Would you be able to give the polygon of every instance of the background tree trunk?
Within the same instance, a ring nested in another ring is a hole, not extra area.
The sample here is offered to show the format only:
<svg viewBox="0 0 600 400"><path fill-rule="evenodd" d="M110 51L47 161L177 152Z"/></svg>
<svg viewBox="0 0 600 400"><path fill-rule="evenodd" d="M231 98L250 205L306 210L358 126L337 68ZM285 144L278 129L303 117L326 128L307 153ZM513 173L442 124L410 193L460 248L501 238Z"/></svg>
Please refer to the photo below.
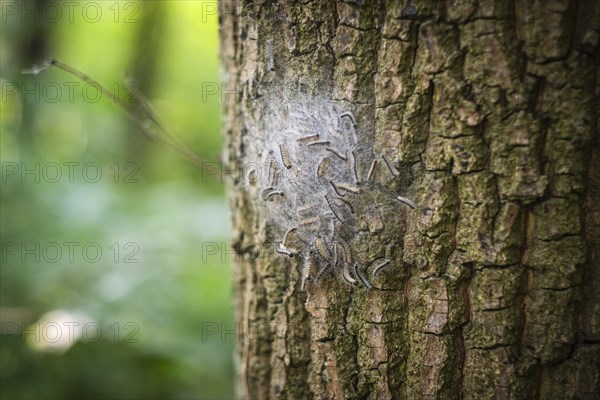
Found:
<svg viewBox="0 0 600 400"><path fill-rule="evenodd" d="M220 4L222 58L228 87L224 87L226 158L229 170L260 161L277 129L273 116L294 98L295 107L319 114L323 99L332 100L342 111L352 111L356 119L358 167L364 177L371 158L386 154L400 174L386 178L385 168L377 170L377 183L418 203L415 211L383 201L360 219L354 238L348 239L375 288L352 287L331 274L301 292L299 258L262 256L287 230L259 197L264 186L253 188L246 173L234 176L229 185L235 237L233 246L240 256L235 267L236 314L241 336L238 346L241 397L255 399L279 398L460 399L596 399L600 390L600 161L598 134L599 81L598 54L600 1L402 1L290 2L249 1ZM366 209L381 199L368 194L356 199L355 208ZM376 259L393 260L382 273L372 277Z"/></svg>

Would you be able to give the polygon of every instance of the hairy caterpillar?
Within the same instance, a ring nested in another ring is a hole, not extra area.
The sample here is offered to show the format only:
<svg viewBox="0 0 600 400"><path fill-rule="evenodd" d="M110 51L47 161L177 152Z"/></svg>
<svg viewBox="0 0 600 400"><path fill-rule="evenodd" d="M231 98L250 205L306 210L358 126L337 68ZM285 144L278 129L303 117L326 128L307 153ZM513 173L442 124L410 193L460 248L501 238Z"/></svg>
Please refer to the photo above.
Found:
<svg viewBox="0 0 600 400"><path fill-rule="evenodd" d="M388 169L392 175L397 176L399 175L399 171L396 170L396 169L390 162L385 155L382 155L382 158Z"/></svg>
<svg viewBox="0 0 600 400"><path fill-rule="evenodd" d="M316 176L321 178L324 174L326 170L331 163L331 159L328 157L324 157L319 163L316 169Z"/></svg>
<svg viewBox="0 0 600 400"><path fill-rule="evenodd" d="M321 258L326 261L330 261L331 257L331 255L329 249L325 240L319 237L318 236L315 240L314 244L317 251Z"/></svg>
<svg viewBox="0 0 600 400"><path fill-rule="evenodd" d="M335 182L331 181L332 185L339 189L341 189L348 192L355 193L360 193L360 188L356 186L354 186L350 184L339 182Z"/></svg>
<svg viewBox="0 0 600 400"><path fill-rule="evenodd" d="M367 181L372 181L374 176L375 169L377 165L377 160L373 160L368 173L367 176Z"/></svg>
<svg viewBox="0 0 600 400"><path fill-rule="evenodd" d="M319 134L311 134L313 135L308 135L297 139L298 144L299 143L303 143L307 142L316 141L319 139Z"/></svg>
<svg viewBox="0 0 600 400"><path fill-rule="evenodd" d="M318 216L310 218L300 221L300 226L303 226L315 224L315 223L320 222L320 217Z"/></svg>
<svg viewBox="0 0 600 400"><path fill-rule="evenodd" d="M327 140L323 140L325 141L317 141L309 143L308 144L307 146L318 146L322 145L326 146L330 145L331 142Z"/></svg>
<svg viewBox="0 0 600 400"><path fill-rule="evenodd" d="M356 156L354 151L351 151L352 157L352 166L354 174L355 181L357 184L360 183L360 180L357 167L356 164Z"/></svg>
<svg viewBox="0 0 600 400"><path fill-rule="evenodd" d="M345 161L347 160L347 157L345 155L341 154L336 150L330 147L326 147L326 150L332 153L338 157L339 158Z"/></svg>
<svg viewBox="0 0 600 400"><path fill-rule="evenodd" d="M267 50L267 63L268 69L269 71L273 71L275 70L274 63L273 52L272 45L272 41L268 40L266 44Z"/></svg>
<svg viewBox="0 0 600 400"><path fill-rule="evenodd" d="M285 167L285 168L290 169L292 165L291 164L290 155L288 150L286 146L284 145L279 145L280 154L282 161L282 162Z"/></svg>
<svg viewBox="0 0 600 400"><path fill-rule="evenodd" d="M330 199L329 199L327 195L324 195L325 199L329 207L337 219L341 222L342 222L342 220L337 213L334 208L332 204Z"/></svg>
<svg viewBox="0 0 600 400"><path fill-rule="evenodd" d="M373 276L377 276L380 271L390 264L390 260L385 260L376 267L375 268L373 271Z"/></svg>

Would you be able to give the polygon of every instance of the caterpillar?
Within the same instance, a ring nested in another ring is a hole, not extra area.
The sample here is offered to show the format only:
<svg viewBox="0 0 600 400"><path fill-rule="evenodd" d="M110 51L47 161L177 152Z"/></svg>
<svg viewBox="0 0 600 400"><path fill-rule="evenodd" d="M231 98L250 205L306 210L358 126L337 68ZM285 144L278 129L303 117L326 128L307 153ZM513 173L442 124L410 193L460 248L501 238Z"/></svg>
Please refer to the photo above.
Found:
<svg viewBox="0 0 600 400"><path fill-rule="evenodd" d="M338 182L332 182L332 185L337 188L340 189L353 193L360 193L360 188L346 183Z"/></svg>
<svg viewBox="0 0 600 400"><path fill-rule="evenodd" d="M374 269L372 274L373 276L377 276L380 271L384 268L390 264L390 260L386 260L381 263Z"/></svg>
<svg viewBox="0 0 600 400"><path fill-rule="evenodd" d="M347 158L346 156L341 154L336 150L330 147L326 147L326 151L328 151L332 153L338 157L339 158L345 161L347 160Z"/></svg>
<svg viewBox="0 0 600 400"><path fill-rule="evenodd" d="M325 240L319 237L317 237L314 244L317 251L321 258L326 261L330 261L331 259L331 255L329 249Z"/></svg>
<svg viewBox="0 0 600 400"><path fill-rule="evenodd" d="M325 145L323 146L328 146L332 143L331 142L327 140L322 140L324 141L317 141L308 143L307 146L320 146Z"/></svg>
<svg viewBox="0 0 600 400"><path fill-rule="evenodd" d="M316 169L316 175L317 177L321 177L324 175L325 171L327 168L331 163L331 159L327 157L324 157L319 163Z"/></svg>
<svg viewBox="0 0 600 400"><path fill-rule="evenodd" d="M270 40L266 42L267 52L267 63L268 69L269 71L273 71L275 70L274 65L274 61L272 45L272 41Z"/></svg>
<svg viewBox="0 0 600 400"><path fill-rule="evenodd" d="M377 164L377 160L373 160L368 173L367 177L367 181L372 181L372 180L374 176L375 168Z"/></svg>
<svg viewBox="0 0 600 400"><path fill-rule="evenodd" d="M282 161L283 165L289 170L292 166L290 159L290 156L289 151L285 145L279 145L280 154Z"/></svg>

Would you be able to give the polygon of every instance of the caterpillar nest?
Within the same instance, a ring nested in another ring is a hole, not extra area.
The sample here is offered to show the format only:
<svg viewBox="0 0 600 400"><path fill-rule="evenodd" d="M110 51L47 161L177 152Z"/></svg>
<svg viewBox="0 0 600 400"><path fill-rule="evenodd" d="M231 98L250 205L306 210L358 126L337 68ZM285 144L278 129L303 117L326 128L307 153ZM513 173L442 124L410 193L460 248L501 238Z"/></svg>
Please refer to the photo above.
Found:
<svg viewBox="0 0 600 400"><path fill-rule="evenodd" d="M361 230L361 224L382 198L388 203L381 207L406 208L416 208L414 201L399 195L375 178L384 175L386 180L393 180L400 174L386 155L362 154L357 143L359 125L351 112L339 110L335 104L314 102L300 106L291 103L279 106L278 110L264 113L261 131L265 132L264 143L259 143L254 152L257 158L254 163L259 169L252 168L247 175L248 186L259 207L264 207L269 223L282 228L281 237L275 245L275 251L279 256L299 259L299 288L304 291L308 284L317 284L328 275L335 275L353 287L360 285L371 290L370 279L392 264L388 259L378 260L369 277L363 262L353 250L353 244Z"/></svg>

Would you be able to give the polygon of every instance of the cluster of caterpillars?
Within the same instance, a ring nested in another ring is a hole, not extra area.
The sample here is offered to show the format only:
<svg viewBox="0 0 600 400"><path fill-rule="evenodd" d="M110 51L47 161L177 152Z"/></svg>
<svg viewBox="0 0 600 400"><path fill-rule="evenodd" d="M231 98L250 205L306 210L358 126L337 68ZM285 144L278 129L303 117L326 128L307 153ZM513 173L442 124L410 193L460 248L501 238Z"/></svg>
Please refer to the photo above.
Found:
<svg viewBox="0 0 600 400"><path fill-rule="evenodd" d="M267 155L266 165L265 187L261 193L261 200L273 205L270 211L282 214L277 223L292 223L276 247L276 252L287 257L296 257L300 259L300 288L304 292L307 282L317 283L326 274L332 272L340 276L344 281L353 286L360 284L369 290L373 287L367 278L360 263L353 254L349 241L356 232L356 222L361 216L356 213L354 205L357 196L370 191L377 169L383 168L394 177L400 174L385 155L373 159L367 172L362 181L355 148L356 138L356 119L349 111L339 115L336 127L328 132L283 135L287 142L277 144ZM392 263L387 259L381 259L373 270L373 277ZM407 198L397 195L396 199L403 205L415 208L415 203ZM257 183L256 170L251 170L248 177L251 184Z"/></svg>

